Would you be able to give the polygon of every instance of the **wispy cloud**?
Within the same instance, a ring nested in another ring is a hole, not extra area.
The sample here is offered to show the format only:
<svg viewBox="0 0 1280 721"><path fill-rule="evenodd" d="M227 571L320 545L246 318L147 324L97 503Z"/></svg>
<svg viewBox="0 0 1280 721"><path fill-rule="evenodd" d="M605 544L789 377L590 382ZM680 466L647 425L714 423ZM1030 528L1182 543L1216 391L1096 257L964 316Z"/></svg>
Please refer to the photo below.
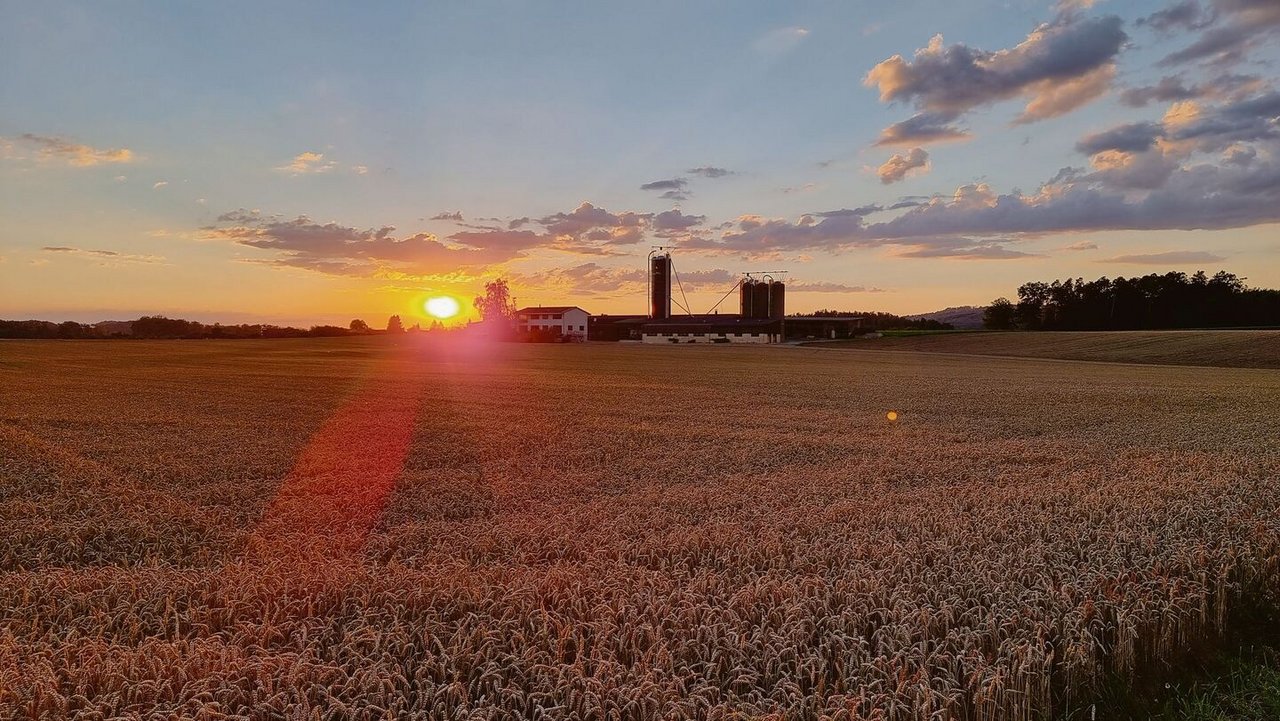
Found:
<svg viewBox="0 0 1280 721"><path fill-rule="evenodd" d="M334 169L337 165L336 161L326 160L323 153L307 151L295 156L290 163L276 168L276 170L296 175L320 173L325 173Z"/></svg>
<svg viewBox="0 0 1280 721"><path fill-rule="evenodd" d="M753 45L756 51L766 55L779 55L792 50L807 38L811 32L806 28L795 26L774 29L757 39Z"/></svg>
<svg viewBox="0 0 1280 721"><path fill-rule="evenodd" d="M104 264L125 263L160 263L164 261L163 256L129 254L116 251L97 249L86 249L68 246L45 246L40 249L47 253L101 260Z"/></svg>
<svg viewBox="0 0 1280 721"><path fill-rule="evenodd" d="M12 139L4 139L5 155L23 157L18 148L24 147L35 153L35 159L40 162L64 164L79 167L88 167L104 164L119 164L130 163L137 159L135 153L127 148L100 149L59 137L38 135L27 133Z"/></svg>
<svg viewBox="0 0 1280 721"><path fill-rule="evenodd" d="M1222 261L1226 257L1203 251L1169 251L1157 253L1122 255L1096 261L1105 263L1154 265L1161 266L1196 263L1212 263Z"/></svg>

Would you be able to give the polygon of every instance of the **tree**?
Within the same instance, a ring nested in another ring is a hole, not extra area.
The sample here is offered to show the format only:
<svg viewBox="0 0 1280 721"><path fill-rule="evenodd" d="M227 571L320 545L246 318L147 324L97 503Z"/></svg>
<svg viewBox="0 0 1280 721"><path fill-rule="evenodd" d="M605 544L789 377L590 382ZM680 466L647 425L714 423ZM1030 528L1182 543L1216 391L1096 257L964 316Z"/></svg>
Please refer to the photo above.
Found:
<svg viewBox="0 0 1280 721"><path fill-rule="evenodd" d="M388 320L386 329L388 333L398 334L404 332L402 321L399 315L392 315Z"/></svg>
<svg viewBox="0 0 1280 721"><path fill-rule="evenodd" d="M1016 307L1007 299L1002 297L995 299L983 312L983 324L984 328L995 330L1012 330L1015 326Z"/></svg>
<svg viewBox="0 0 1280 721"><path fill-rule="evenodd" d="M473 303L483 322L490 323L506 323L512 321L515 315L515 308L506 279L501 278L485 284L484 294L475 298Z"/></svg>
<svg viewBox="0 0 1280 721"><path fill-rule="evenodd" d="M370 331L370 328L366 322L361 319L353 319L349 325L349 329L353 332L362 333L366 333Z"/></svg>

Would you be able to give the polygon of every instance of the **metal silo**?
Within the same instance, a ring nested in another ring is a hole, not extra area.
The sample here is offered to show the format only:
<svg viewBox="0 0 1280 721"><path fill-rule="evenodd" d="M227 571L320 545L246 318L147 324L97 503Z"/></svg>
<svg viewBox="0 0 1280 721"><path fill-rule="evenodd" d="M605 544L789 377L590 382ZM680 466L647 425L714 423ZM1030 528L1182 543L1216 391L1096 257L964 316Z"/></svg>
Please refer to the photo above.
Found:
<svg viewBox="0 0 1280 721"><path fill-rule="evenodd" d="M754 296L753 289L756 284L754 280L748 277L743 280L740 286L740 317L745 319L753 317L752 313Z"/></svg>
<svg viewBox="0 0 1280 721"><path fill-rule="evenodd" d="M769 286L769 311L768 316L770 319L779 320L785 317L785 284L782 282L772 282Z"/></svg>
<svg viewBox="0 0 1280 721"><path fill-rule="evenodd" d="M756 282L752 290L752 318L761 319L766 319L770 317L769 294L770 283L764 282Z"/></svg>
<svg viewBox="0 0 1280 721"><path fill-rule="evenodd" d="M650 318L657 320L668 320L671 315L671 264L669 256L665 254L651 256L650 265Z"/></svg>

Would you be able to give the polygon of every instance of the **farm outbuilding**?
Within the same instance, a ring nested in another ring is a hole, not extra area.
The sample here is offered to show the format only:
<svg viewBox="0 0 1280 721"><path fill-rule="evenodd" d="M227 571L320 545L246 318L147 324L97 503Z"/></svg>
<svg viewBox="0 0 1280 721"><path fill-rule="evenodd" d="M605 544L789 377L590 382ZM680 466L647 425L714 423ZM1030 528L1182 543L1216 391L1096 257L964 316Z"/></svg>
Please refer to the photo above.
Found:
<svg viewBox="0 0 1280 721"><path fill-rule="evenodd" d="M582 308L575 306L534 306L522 308L516 311L517 330L522 333L548 333L567 339L575 338L583 340L587 339L587 331L590 314Z"/></svg>

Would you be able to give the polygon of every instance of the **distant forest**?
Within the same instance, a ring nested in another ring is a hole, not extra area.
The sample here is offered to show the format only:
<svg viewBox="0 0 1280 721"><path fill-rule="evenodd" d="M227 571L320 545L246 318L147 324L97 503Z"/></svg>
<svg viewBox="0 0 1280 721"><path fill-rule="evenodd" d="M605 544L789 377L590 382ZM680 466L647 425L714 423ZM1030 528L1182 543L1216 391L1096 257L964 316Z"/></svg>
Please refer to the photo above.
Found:
<svg viewBox="0 0 1280 721"><path fill-rule="evenodd" d="M863 318L862 328L872 330L951 330L955 328L952 324L929 319L913 319L884 312L839 311L824 309L809 313L796 314L797 317L823 317L856 316Z"/></svg>
<svg viewBox="0 0 1280 721"><path fill-rule="evenodd" d="M1018 288L1018 300L1016 304L1005 298L996 299L984 312L984 327L999 330L1140 330L1247 327L1280 327L1280 291L1247 287L1241 278L1224 270L1210 276L1201 270L1192 275L1176 272L1110 280L1105 277L1087 283L1080 278L1061 281L1027 283Z"/></svg>
<svg viewBox="0 0 1280 721"><path fill-rule="evenodd" d="M417 326L405 329L399 316L390 316L386 330L372 329L363 320L355 319L347 326L318 325L305 329L265 324L204 324L196 321L168 318L164 316L147 316L131 321L111 321L94 324L83 324L70 321L59 323L37 320L0 320L0 338L57 339L133 338L144 339L221 339L332 337L410 332L422 330ZM443 327L437 322L430 330L437 330Z"/></svg>

